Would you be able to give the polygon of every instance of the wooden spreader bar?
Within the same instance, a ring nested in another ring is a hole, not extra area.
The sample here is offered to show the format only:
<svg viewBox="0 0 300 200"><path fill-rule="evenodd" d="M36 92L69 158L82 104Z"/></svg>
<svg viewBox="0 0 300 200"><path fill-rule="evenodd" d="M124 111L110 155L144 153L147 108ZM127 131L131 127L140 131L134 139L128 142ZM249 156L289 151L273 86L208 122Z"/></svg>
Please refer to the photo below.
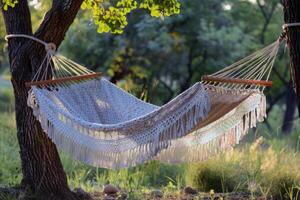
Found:
<svg viewBox="0 0 300 200"><path fill-rule="evenodd" d="M219 82L224 83L244 84L247 85L256 85L270 87L272 86L272 81L257 80L249 79L230 78L223 78L214 76L206 75L204 76L202 76L202 80L205 81Z"/></svg>
<svg viewBox="0 0 300 200"><path fill-rule="evenodd" d="M47 85L63 83L71 81L78 81L82 80L95 78L100 77L101 77L101 73L99 72L91 74L84 75L74 76L59 78L51 80L45 80L39 81L27 82L25 83L26 87L36 86L40 86Z"/></svg>

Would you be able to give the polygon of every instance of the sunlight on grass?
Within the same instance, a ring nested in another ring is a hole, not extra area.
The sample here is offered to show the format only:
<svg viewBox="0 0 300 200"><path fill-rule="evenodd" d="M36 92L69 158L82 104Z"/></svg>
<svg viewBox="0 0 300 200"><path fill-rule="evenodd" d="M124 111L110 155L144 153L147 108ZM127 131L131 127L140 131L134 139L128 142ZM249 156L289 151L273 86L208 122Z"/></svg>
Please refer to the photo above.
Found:
<svg viewBox="0 0 300 200"><path fill-rule="evenodd" d="M0 113L0 169L0 185L8 185L10 186L15 185L20 183L21 179L21 170L19 152L19 148L16 135L16 130L15 125L14 114L12 113Z"/></svg>
<svg viewBox="0 0 300 200"><path fill-rule="evenodd" d="M260 138L252 144L243 146L243 148L238 148L228 153L219 155L216 157L200 164L189 165L188 172L187 183L196 187L201 191L209 191L213 189L217 192L224 192L241 191L250 192L252 196L260 196L269 197L271 196L276 199L286 198L293 193L299 192L300 180L300 155L296 152L289 148L283 149L280 151L275 151L271 145L270 146L266 140Z"/></svg>
<svg viewBox="0 0 300 200"><path fill-rule="evenodd" d="M68 176L68 180L72 189L79 187L88 192L101 192L104 185L109 183L118 186L129 195L130 199L141 199L143 194L148 194L152 191L158 189L163 192L165 196L172 195L173 197L180 195L180 190L187 185L193 186L202 192L208 192L212 191L225 193L230 192L245 192L250 194L254 198L259 196L268 197L272 197L276 199L295 199L300 190L300 157L297 146L299 138L299 134L293 134L289 137L280 137L264 135L255 140L253 137L259 135L256 131L248 136L248 140L253 142L240 145L232 151L218 155L202 163L187 165L169 165L161 164L155 161L133 168L117 170L110 170L91 167L72 159L61 151L60 153L64 168ZM1 112L0 117L0 159L0 186L11 186L19 184L21 180L21 170L19 154L19 148L17 140L14 113ZM263 127L257 131L266 131Z"/></svg>

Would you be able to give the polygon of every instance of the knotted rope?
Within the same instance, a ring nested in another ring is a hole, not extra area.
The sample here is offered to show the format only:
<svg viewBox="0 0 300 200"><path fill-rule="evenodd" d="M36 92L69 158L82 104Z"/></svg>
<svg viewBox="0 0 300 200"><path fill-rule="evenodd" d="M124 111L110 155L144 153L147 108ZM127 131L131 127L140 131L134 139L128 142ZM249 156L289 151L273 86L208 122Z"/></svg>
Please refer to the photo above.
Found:
<svg viewBox="0 0 300 200"><path fill-rule="evenodd" d="M25 38L30 39L39 43L45 46L45 50L50 53L52 53L56 52L56 45L53 43L52 42L48 43L44 42L44 41L37 38L36 37L24 34L10 34L5 36L5 40L7 41L11 38Z"/></svg>
<svg viewBox="0 0 300 200"><path fill-rule="evenodd" d="M287 34L288 28L293 27L299 27L300 25L300 23L287 23L283 25L282 26L282 30L283 30L279 38L279 40L280 42L284 40L286 40L286 36Z"/></svg>
<svg viewBox="0 0 300 200"><path fill-rule="evenodd" d="M38 69L36 73L32 79L32 82L37 82L43 80L47 80L49 76L48 77L48 72L51 72L52 76L52 80L55 79L59 79L63 78L76 76L93 75L98 75L94 72L78 64L73 61L68 59L63 56L58 54L56 51L57 50L56 45L52 42L48 43L44 41L33 36L28 35L24 34L11 34L6 36L5 37L6 42L7 41L12 38L25 38L30 39L39 43L45 46L46 54L46 55ZM64 82L60 82L60 85L67 86Z"/></svg>

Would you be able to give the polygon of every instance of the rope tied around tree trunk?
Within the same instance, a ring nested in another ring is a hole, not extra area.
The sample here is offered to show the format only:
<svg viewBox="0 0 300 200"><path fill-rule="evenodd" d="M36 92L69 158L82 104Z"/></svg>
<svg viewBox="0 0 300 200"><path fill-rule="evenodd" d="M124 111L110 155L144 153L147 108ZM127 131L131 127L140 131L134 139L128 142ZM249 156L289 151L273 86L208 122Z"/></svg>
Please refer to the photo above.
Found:
<svg viewBox="0 0 300 200"><path fill-rule="evenodd" d="M293 27L300 27L300 22L295 22L297 23L287 23L282 25L282 28L283 30L279 38L279 40L280 42L286 39L286 35L287 35L288 28Z"/></svg>
<svg viewBox="0 0 300 200"><path fill-rule="evenodd" d="M46 53L45 57L42 62L30 83L29 81L25 84L29 87L33 85L38 85L43 86L41 85L58 84L56 83L63 84L66 82L83 81L81 80L97 78L101 76L101 73L96 73L64 57L59 55L56 51L56 46L53 42L48 43L36 37L24 34L11 34L4 37L6 41L12 38L25 38L30 39L39 43L45 46ZM58 69L57 66L62 66ZM59 62L59 65L55 64ZM49 72L51 74L49 77Z"/></svg>
<svg viewBox="0 0 300 200"><path fill-rule="evenodd" d="M300 22L296 22L294 23L287 23L282 26L283 30L284 30L290 27L299 27L300 26Z"/></svg>
<svg viewBox="0 0 300 200"><path fill-rule="evenodd" d="M45 46L45 48L46 52L52 55L55 54L56 50L57 49L55 44L51 42L50 43L44 42L44 41L33 36L28 35L24 34L10 34L5 36L5 40L7 41L12 38L25 38L30 39L39 43Z"/></svg>

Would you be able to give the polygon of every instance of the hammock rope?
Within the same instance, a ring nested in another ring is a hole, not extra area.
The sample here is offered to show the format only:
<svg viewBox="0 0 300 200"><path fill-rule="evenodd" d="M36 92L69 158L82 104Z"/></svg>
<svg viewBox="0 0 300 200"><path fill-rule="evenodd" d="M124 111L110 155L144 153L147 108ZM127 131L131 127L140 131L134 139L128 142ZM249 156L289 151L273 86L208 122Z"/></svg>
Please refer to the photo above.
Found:
<svg viewBox="0 0 300 200"><path fill-rule="evenodd" d="M236 84L236 82L231 83L229 82L224 82L220 84L212 80L213 81L206 84L214 85L214 87L217 83L219 87L223 87L231 89L244 89L248 88L250 84L252 89L258 89L265 90L264 84L268 83L269 76L275 61L281 41L277 39L277 41L266 47L256 52L233 64L209 76L216 78L222 78L244 80L257 80L257 82L253 81L253 85L251 85L251 81L248 81L249 84ZM259 82L261 80L261 84L254 84Z"/></svg>
<svg viewBox="0 0 300 200"><path fill-rule="evenodd" d="M266 101L263 92L266 86L271 86L272 82L268 81L280 44L284 40L282 36L275 42L262 49L219 71L207 76L203 76L202 81L198 82L163 106L157 106L144 102L129 94L103 78L100 78L100 74L92 71L73 61L57 53L55 44L46 43L29 35L6 35L6 39L17 37L23 37L31 39L45 45L46 55L33 78L27 85L31 87L28 97L28 104L32 109L36 118L41 124L44 131L55 144L76 159L91 165L113 169L133 166L154 159L169 163L202 161L219 152L230 149L241 140L251 127L255 127L257 122L263 121L266 116Z"/></svg>

